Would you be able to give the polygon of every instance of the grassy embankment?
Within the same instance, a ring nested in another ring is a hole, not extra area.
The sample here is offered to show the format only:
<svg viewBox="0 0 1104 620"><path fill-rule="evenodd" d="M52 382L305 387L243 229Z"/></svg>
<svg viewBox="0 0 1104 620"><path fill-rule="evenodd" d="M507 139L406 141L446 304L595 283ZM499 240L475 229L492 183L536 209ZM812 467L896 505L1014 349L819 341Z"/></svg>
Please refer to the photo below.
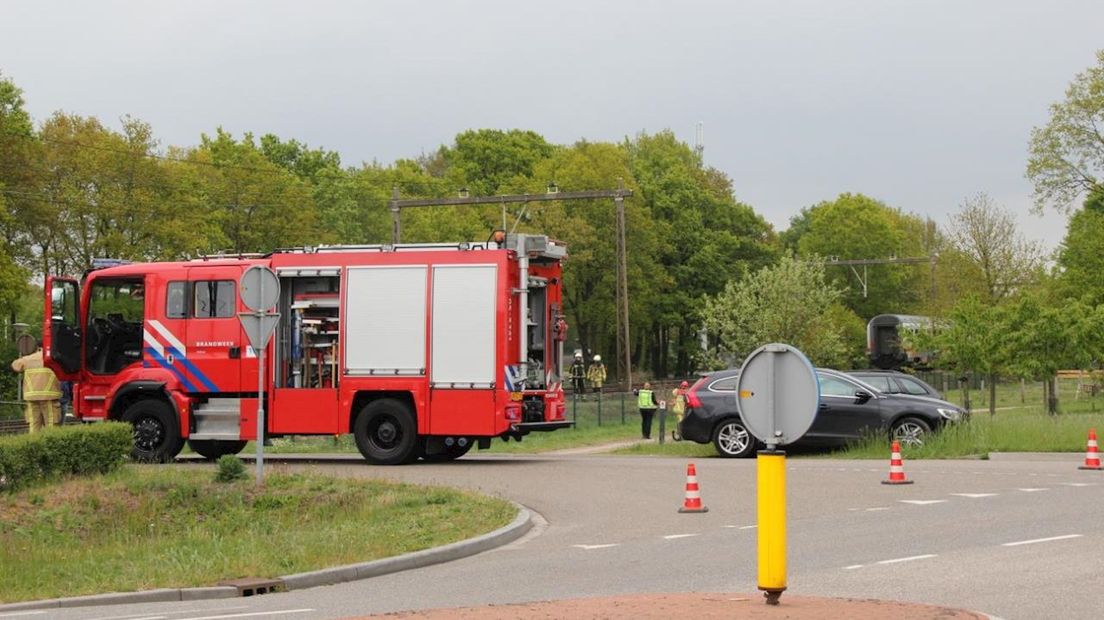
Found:
<svg viewBox="0 0 1104 620"><path fill-rule="evenodd" d="M233 483L214 483L211 469L131 466L107 476L73 479L0 497L0 602L6 602L117 591L210 585L222 580L251 576L270 577L391 556L453 542L490 531L511 522L516 512L508 502L443 488L429 488L383 482L270 473L263 489L257 490L251 478Z"/></svg>
<svg viewBox="0 0 1104 620"><path fill-rule="evenodd" d="M970 391L973 413L970 423L948 427L928 440L922 447L903 447L904 458L943 458L982 457L991 452L1084 452L1088 429L1094 428L1104 434L1104 396L1075 398L1076 381L1062 381L1059 390L1061 414L1048 416L1043 408L1041 384L1027 384L1022 393L1020 384L1000 385L997 391L997 412L991 417L987 411L988 391ZM698 458L717 456L713 446L682 442L660 446L654 443L638 445L618 450L620 454L681 456ZM844 449L811 452L818 455L839 458L888 459L888 439L873 437ZM956 390L946 395L953 402L962 403L962 393Z"/></svg>

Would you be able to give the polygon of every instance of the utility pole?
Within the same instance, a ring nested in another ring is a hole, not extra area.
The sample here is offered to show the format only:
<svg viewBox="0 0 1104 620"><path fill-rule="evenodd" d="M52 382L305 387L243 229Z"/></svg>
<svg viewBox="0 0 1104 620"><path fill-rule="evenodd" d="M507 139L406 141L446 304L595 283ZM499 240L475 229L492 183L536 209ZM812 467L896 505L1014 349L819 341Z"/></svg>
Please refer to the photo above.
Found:
<svg viewBox="0 0 1104 620"><path fill-rule="evenodd" d="M391 241L395 246L401 242L401 210L406 208L497 204L502 205L504 211L507 204L554 201L579 200L614 199L616 212L617 266L617 371L624 390L631 388L631 357L629 335L627 264L626 229L624 209L624 198L633 196L633 191L625 188L621 179L616 190L592 190L568 192L561 192L554 182L549 183L546 193L490 196L469 196L466 189L460 190L460 196L455 198L401 199L398 187L393 187L392 198L387 202L392 219L392 230Z"/></svg>
<svg viewBox="0 0 1104 620"><path fill-rule="evenodd" d="M616 210L617 244L618 263L617 276L617 370L623 392L628 392L632 387L631 368L630 341L627 269L626 228L623 195L619 195L614 198ZM619 192L623 192L623 181L619 179Z"/></svg>
<svg viewBox="0 0 1104 620"><path fill-rule="evenodd" d="M934 306L935 288L935 274L936 254L926 257L871 259L846 259L842 260L836 257L830 257L822 264L831 265L848 266L861 284L864 299L868 297L868 288L867 265L897 264L916 264L931 263L931 289ZM862 275L856 270L856 266L862 266Z"/></svg>

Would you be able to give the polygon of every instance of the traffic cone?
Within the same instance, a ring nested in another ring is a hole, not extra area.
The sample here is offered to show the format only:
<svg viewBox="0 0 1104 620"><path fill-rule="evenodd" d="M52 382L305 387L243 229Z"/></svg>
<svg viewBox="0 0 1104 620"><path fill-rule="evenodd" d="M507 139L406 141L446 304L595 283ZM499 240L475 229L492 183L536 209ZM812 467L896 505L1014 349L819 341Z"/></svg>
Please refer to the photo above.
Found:
<svg viewBox="0 0 1104 620"><path fill-rule="evenodd" d="M696 470L693 463L689 463L687 469L687 475L684 504L678 511L680 513L703 513L708 511L708 508L703 505L696 476Z"/></svg>
<svg viewBox="0 0 1104 620"><path fill-rule="evenodd" d="M1104 469L1102 466L1100 456L1098 452L1098 446L1095 428L1089 430L1088 436L1087 447L1085 458L1084 465L1079 467L1079 469L1086 470L1100 470Z"/></svg>
<svg viewBox="0 0 1104 620"><path fill-rule="evenodd" d="M899 441L894 441L892 445L889 478L882 481L882 484L898 485L903 484L912 484L913 480L907 480L903 468L903 464L900 452Z"/></svg>

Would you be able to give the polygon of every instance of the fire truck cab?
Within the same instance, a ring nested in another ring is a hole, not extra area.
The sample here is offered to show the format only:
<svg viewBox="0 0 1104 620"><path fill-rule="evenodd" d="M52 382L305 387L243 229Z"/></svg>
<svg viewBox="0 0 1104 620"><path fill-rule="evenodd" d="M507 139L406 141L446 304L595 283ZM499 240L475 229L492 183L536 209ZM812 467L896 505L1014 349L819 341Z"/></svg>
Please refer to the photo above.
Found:
<svg viewBox="0 0 1104 620"><path fill-rule="evenodd" d="M81 279L48 277L44 333L45 361L62 380L72 381L74 412L82 421L121 420L134 425L133 457L143 461L171 461L187 442L194 451L210 459L241 451L247 441L257 439L257 398L265 404L264 436L353 434L361 454L373 464L456 459L475 445L486 449L494 437L520 440L526 433L567 428L562 390L564 323L561 264L567 249L547 237L517 234L484 243L336 246L276 251L267 255L212 257L183 262L98 265ZM246 311L239 297L239 279L254 264L271 268L280 280L279 321L266 350L265 390L258 394L258 360L237 315Z"/></svg>

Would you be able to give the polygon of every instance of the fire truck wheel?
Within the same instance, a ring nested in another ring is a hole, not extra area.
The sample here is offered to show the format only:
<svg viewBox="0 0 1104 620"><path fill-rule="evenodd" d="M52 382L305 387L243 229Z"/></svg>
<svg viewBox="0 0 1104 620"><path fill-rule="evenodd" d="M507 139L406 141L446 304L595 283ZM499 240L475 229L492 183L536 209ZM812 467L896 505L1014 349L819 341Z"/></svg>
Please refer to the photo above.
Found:
<svg viewBox="0 0 1104 620"><path fill-rule="evenodd" d="M161 463L171 461L182 449L184 441L180 435L180 430L170 405L165 400L145 399L132 404L123 412L122 420L131 424L134 430L134 439L131 455L136 461Z"/></svg>
<svg viewBox="0 0 1104 620"><path fill-rule="evenodd" d="M188 440L188 444L191 450L209 460L216 460L225 455L235 455L241 452L244 448L247 442L243 440L236 441L228 440Z"/></svg>
<svg viewBox="0 0 1104 620"><path fill-rule="evenodd" d="M417 458L417 432L415 418L407 405L399 400L387 398L373 401L363 408L354 423L353 432L358 449L369 463L388 465L407 463Z"/></svg>

